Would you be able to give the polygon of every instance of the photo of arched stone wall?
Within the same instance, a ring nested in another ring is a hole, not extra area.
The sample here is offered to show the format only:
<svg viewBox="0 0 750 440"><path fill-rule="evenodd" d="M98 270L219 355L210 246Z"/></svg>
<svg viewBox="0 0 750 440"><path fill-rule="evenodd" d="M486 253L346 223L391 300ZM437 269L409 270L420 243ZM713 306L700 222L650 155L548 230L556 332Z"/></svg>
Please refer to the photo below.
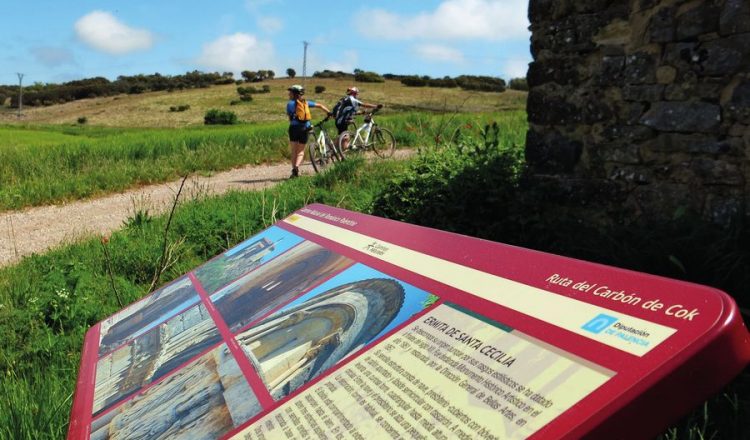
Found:
<svg viewBox="0 0 750 440"><path fill-rule="evenodd" d="M713 222L724 226L748 216L750 163L750 2L743 0L688 1L680 0L618 0L614 1L530 0L531 50L534 59L528 70L529 92L527 106L529 125L525 152L532 179L549 183L567 196L586 202L621 206L638 216L667 221L680 211L692 211Z"/></svg>

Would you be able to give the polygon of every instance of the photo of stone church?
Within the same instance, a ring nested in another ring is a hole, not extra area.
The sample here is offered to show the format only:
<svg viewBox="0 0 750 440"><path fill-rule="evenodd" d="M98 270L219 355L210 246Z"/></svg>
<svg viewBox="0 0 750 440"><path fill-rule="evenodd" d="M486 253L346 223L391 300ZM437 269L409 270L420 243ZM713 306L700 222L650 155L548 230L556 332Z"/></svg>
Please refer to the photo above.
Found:
<svg viewBox="0 0 750 440"><path fill-rule="evenodd" d="M101 322L99 354L100 356L128 342L189 307L199 302L200 298L188 276L184 276L157 290L150 295L124 309L118 313Z"/></svg>
<svg viewBox="0 0 750 440"><path fill-rule="evenodd" d="M272 227L246 240L196 269L194 273L206 292L210 294L256 268L288 250L303 241L302 238L275 226Z"/></svg>
<svg viewBox="0 0 750 440"><path fill-rule="evenodd" d="M238 335L237 339L274 399L282 399L297 389L405 321L426 307L430 294L363 265L357 264L287 306L269 318Z"/></svg>
<svg viewBox="0 0 750 440"><path fill-rule="evenodd" d="M94 420L91 426L91 440L151 438L192 439L215 440L260 412L261 407L250 388L237 363L224 343L140 395Z"/></svg>
<svg viewBox="0 0 750 440"><path fill-rule="evenodd" d="M93 411L94 415L106 410L113 405L132 395L166 375L188 361L221 341L220 334L204 305L199 304L157 326L130 342L98 360L96 372Z"/></svg>
<svg viewBox="0 0 750 440"><path fill-rule="evenodd" d="M315 286L353 264L352 260L335 253L314 243L305 241L266 264L249 273L211 296L211 300L232 332L236 332L292 300L302 293Z"/></svg>

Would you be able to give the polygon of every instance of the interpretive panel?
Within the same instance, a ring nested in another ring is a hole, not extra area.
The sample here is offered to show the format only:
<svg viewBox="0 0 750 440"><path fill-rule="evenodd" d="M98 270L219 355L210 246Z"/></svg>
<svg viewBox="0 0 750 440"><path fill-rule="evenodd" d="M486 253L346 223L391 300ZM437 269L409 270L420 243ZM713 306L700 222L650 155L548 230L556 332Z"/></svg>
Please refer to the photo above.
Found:
<svg viewBox="0 0 750 440"><path fill-rule="evenodd" d="M653 436L686 411L715 392L750 362L750 337L731 298L715 289L499 244L312 204L100 323L87 333L67 438L338 439L410 438L417 439L514 439Z"/></svg>

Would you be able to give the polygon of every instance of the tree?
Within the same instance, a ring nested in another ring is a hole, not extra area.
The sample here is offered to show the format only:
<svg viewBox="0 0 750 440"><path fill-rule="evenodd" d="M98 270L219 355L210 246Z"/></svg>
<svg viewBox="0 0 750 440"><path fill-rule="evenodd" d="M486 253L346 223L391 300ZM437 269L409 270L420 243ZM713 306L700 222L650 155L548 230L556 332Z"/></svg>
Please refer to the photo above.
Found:
<svg viewBox="0 0 750 440"><path fill-rule="evenodd" d="M295 78L296 74L296 71L292 68L287 68L286 71L287 76L290 78Z"/></svg>
<svg viewBox="0 0 750 440"><path fill-rule="evenodd" d="M245 70L241 72L241 76L248 82L252 82L255 78L256 76L256 72Z"/></svg>

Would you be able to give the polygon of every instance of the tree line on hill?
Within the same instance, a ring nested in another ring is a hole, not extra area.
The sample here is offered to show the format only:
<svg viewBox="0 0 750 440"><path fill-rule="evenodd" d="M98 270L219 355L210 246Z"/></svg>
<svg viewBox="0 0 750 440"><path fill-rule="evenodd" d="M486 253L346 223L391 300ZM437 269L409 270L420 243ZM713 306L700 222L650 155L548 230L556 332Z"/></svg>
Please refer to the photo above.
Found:
<svg viewBox="0 0 750 440"><path fill-rule="evenodd" d="M461 75L454 78L447 76L440 78L433 78L429 76L386 74L381 75L377 73L355 69L353 74L340 71L323 70L314 72L313 77L320 78L337 78L348 79L360 82L383 82L387 80L394 80L399 81L406 86L417 87L460 88L466 90L471 90L497 92L503 92L506 88L506 82L502 78L487 76ZM512 78L508 87L514 90L529 90L525 78Z"/></svg>
<svg viewBox="0 0 750 440"><path fill-rule="evenodd" d="M32 107L53 105L88 98L112 96L120 94L136 94L155 91L169 91L198 88L204 88L217 85L247 82L251 83L274 79L276 74L273 70L241 71L242 80L235 80L232 72L218 72L206 73L195 70L181 75L162 75L158 73L147 75L119 76L113 82L103 77L96 77L66 82L59 84L47 84L37 83L23 88L23 105ZM454 77L432 78L428 76L387 74L381 75L375 72L354 69L353 73L327 70L313 72L313 78L342 78L360 82L378 83L387 80L396 80L409 87L436 87L497 92L504 92L507 86L504 80L496 77L465 75ZM19 108L19 89L17 85L0 85L0 107L10 98L10 107ZM528 90L525 78L515 78L510 81L509 88L519 90ZM295 78L296 72L290 68L285 71L290 78Z"/></svg>
<svg viewBox="0 0 750 440"><path fill-rule="evenodd" d="M32 85L23 87L23 106L40 106L58 104L81 99L111 96L121 94L137 94L152 91L168 91L208 87L212 85L225 84L231 84L235 82L232 72L217 73L206 73L195 70L182 75L167 76L156 73L148 75L141 74L132 76L118 76L116 80L111 81L103 77L96 77L56 84L46 84L36 83ZM4 103L9 96L11 100L10 106L17 109L19 101L18 86L0 86L0 103Z"/></svg>

